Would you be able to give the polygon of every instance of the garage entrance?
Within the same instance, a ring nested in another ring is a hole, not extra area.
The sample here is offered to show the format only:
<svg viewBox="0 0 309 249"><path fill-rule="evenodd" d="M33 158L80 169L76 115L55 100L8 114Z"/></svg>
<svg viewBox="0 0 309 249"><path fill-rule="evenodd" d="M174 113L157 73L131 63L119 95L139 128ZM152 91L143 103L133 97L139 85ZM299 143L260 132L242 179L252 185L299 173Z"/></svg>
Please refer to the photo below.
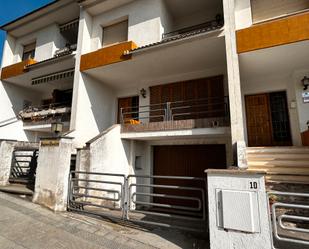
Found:
<svg viewBox="0 0 309 249"><path fill-rule="evenodd" d="M154 146L154 166L153 175L167 175L184 176L201 177L205 177L204 169L211 168L215 168L217 169L226 168L226 154L225 145L221 144L212 145L176 145L158 146Z"/></svg>
<svg viewBox="0 0 309 249"><path fill-rule="evenodd" d="M153 151L154 161L153 174L157 176L179 176L205 178L205 169L210 168L226 168L226 154L225 145L217 144L219 145L179 145L155 146ZM205 188L205 185L200 182L181 179L164 179L158 178L153 180L156 185L174 185L186 187L190 187ZM174 198L164 198L156 197L153 202L177 206L184 206L192 208L198 208L198 203L191 200L187 200ZM156 194L160 194L178 196L190 196L201 199L201 193L195 191L187 190L155 188L154 191ZM180 212L180 211L168 209L167 212Z"/></svg>

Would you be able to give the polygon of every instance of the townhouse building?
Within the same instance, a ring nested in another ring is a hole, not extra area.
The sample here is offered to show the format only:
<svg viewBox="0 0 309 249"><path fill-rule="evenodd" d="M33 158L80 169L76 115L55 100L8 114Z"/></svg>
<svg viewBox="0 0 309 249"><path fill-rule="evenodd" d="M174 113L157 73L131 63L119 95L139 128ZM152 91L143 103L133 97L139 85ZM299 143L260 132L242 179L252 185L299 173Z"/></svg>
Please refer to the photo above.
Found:
<svg viewBox="0 0 309 249"><path fill-rule="evenodd" d="M308 149L309 91L309 22L308 1L248 0L101 0L57 1L1 27L7 33L2 62L0 92L0 139L36 142L42 137L54 136L55 128L62 137L73 137L74 151L78 155L77 169L90 172L147 175L204 177L204 170L208 168L224 169L231 166L252 170L265 169L273 180L306 183L309 177ZM188 180L187 186L195 185ZM157 184L167 182L158 180Z"/></svg>

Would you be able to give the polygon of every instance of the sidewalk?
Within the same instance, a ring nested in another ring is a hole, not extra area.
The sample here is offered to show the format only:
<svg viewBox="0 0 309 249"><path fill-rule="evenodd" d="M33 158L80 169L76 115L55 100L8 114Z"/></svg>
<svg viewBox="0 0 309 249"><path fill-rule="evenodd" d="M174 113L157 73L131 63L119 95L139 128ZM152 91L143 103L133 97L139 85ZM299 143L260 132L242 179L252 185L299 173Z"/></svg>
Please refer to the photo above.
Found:
<svg viewBox="0 0 309 249"><path fill-rule="evenodd" d="M32 249L80 249L95 249L99 248L104 249L144 249L167 248L165 249L184 248L203 249L208 247L206 241L193 238L191 235L177 231L171 231L160 229L155 229L151 231L144 231L119 225L99 219L73 213L55 213L40 206L21 198L0 192L0 249L19 249L23 248Z"/></svg>

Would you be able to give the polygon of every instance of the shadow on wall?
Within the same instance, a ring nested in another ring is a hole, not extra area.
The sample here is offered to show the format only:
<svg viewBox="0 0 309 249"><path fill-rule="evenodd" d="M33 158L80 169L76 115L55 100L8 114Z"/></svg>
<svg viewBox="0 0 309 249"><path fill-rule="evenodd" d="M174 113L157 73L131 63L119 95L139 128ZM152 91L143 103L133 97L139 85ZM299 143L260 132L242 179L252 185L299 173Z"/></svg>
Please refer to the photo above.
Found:
<svg viewBox="0 0 309 249"><path fill-rule="evenodd" d="M116 97L114 92L112 88L107 86L103 83L92 77L83 73L80 74L82 78L85 86L85 95L89 101L89 109L85 109L84 111L89 113L84 113L86 118L83 122L89 122L93 121L92 125L94 125L98 131L98 132L102 132L114 124L116 119Z"/></svg>

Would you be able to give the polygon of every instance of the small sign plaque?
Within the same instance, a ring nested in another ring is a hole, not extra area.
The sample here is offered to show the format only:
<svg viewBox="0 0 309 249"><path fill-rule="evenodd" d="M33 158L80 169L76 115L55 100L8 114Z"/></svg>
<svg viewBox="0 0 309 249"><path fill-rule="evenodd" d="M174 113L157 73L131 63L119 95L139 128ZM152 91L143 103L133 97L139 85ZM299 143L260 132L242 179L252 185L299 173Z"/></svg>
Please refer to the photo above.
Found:
<svg viewBox="0 0 309 249"><path fill-rule="evenodd" d="M42 140L41 142L41 146L59 146L59 140L55 139L53 140Z"/></svg>

